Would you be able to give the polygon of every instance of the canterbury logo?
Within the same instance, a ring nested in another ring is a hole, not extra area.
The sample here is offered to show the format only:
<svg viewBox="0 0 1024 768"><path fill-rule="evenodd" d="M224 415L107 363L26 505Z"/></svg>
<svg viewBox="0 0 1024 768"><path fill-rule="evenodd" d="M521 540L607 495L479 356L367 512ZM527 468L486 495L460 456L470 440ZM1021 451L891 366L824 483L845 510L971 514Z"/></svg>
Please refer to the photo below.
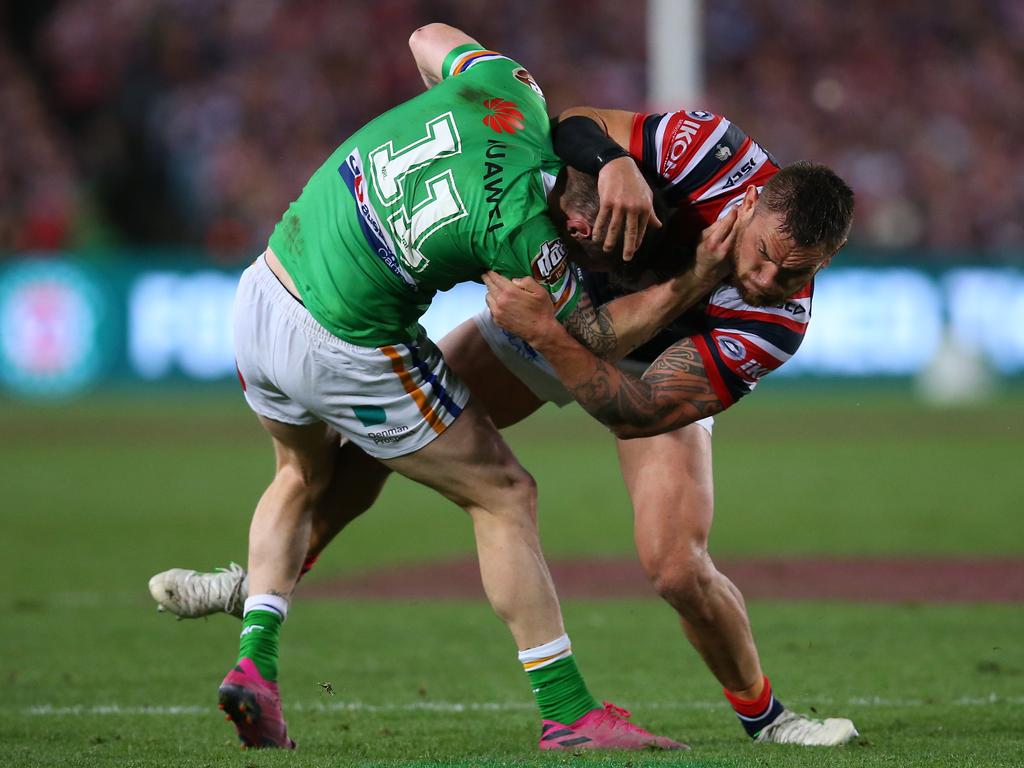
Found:
<svg viewBox="0 0 1024 768"><path fill-rule="evenodd" d="M239 637L244 637L248 634L258 631L263 631L264 627L260 625L252 625L244 628L243 629Z"/></svg>

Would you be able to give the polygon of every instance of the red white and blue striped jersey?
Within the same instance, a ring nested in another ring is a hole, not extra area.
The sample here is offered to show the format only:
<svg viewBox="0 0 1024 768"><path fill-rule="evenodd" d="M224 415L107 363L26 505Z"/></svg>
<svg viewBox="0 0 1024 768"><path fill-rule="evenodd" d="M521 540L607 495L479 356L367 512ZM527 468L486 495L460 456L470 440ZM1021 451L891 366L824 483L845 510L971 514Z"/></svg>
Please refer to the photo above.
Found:
<svg viewBox="0 0 1024 768"><path fill-rule="evenodd" d="M668 235L684 249L694 250L701 231L742 201L747 185L761 186L779 170L777 162L760 146L726 118L708 112L691 110L660 114L639 114L634 115L629 152L645 172L661 177L666 202L677 208ZM812 283L807 285L781 305L760 308L745 303L736 289L724 282L696 306L679 317L653 339L628 357L650 363L674 342L690 337L701 355L709 380L725 408L752 390L760 378L789 360L801 343L811 314ZM626 291L611 276L588 273L586 283L596 305Z"/></svg>

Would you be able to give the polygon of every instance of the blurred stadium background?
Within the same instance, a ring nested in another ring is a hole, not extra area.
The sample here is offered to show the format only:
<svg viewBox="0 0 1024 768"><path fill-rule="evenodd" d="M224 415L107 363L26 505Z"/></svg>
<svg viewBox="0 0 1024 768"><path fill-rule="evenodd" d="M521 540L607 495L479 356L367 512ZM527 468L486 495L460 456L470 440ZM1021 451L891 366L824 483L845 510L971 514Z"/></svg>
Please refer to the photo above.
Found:
<svg viewBox="0 0 1024 768"><path fill-rule="evenodd" d="M0 672L10 694L0 704L0 734L15 764L36 765L104 753L112 765L161 764L187 727L197 746L177 764L211 764L202 744L222 744L228 734L206 718L210 691L237 630L228 621L177 625L153 615L144 582L152 572L177 564L208 568L244 558L247 519L272 466L267 443L236 389L229 320L235 281L308 176L352 129L422 88L405 41L414 27L445 20L526 64L545 90L552 113L576 104L642 109L703 108L727 115L784 162L805 158L832 164L855 188L858 212L850 245L819 278L811 327L800 353L716 426L717 516L713 552L727 556L999 558L1021 564L1024 436L1024 8L1021 2L762 0L576 0L487 3L470 0L14 0L0 3L0 437L0 571L11 592L1 601ZM965 765L1016 764L1020 726L1023 618L1016 606L904 607L769 606L751 604L768 670L786 679L783 698L851 713L876 744L830 764L914 764L914 750L941 762L953 751L988 756ZM340 693L415 707L432 696L527 701L502 629L483 606L412 606L405 619L363 603L339 611L311 601L291 619L283 670L295 683L299 727L325 744L399 757L423 746L406 732L381 747L379 733L403 728L385 708L338 725L310 681L333 678ZM567 602L568 619L595 686L620 690L625 702L681 700L676 680L687 679L685 719L715 756L746 749L695 654L684 647L667 607L642 601L606 604ZM540 483L544 543L551 558L632 555L628 502L603 429L574 408L545 412L510 432L511 444ZM391 483L379 505L328 551L310 581L402 562L464 557L473 550L470 529L443 501L408 484ZM507 675L473 690L432 673L424 651L410 644L385 657L380 640L418 635ZM482 305L481 288L468 284L439 297L424 323L435 338ZM116 745L150 710L153 686L184 714ZM193 676L171 666L135 668L154 646L174 649ZM632 670L622 669L615 647L647 642ZM507 727L498 711L476 714L496 733ZM502 737L528 754L532 730ZM51 733L47 717L85 715ZM315 743L304 755L328 761L335 753ZM647 722L675 727L671 706ZM946 720L919 702L948 705ZM338 655L336 638L359 650ZM459 749L450 733L437 749ZM439 728L426 711L423 732Z"/></svg>
<svg viewBox="0 0 1024 768"><path fill-rule="evenodd" d="M546 91L552 112L579 103L630 108L698 107L725 113L784 162L807 157L828 163L850 181L857 194L857 219L850 246L822 278L808 341L782 376L911 377L944 360L941 352L955 345L957 365L941 369L952 396L977 390L982 370L1017 379L1024 370L1024 131L1015 113L1024 96L1024 10L1019 2L804 2L653 2L649 5L605 0L503 3L500 14L484 2L386 0L374 3L174 0L64 0L0 5L0 310L3 388L14 394L67 395L115 381L228 381L233 374L227 320L235 275L265 245L270 229L320 161L353 129L421 88L406 46L407 32L428 19L447 19L529 64ZM470 285L438 300L427 326L437 335L478 306L480 292ZM958 369L969 383L956 387Z"/></svg>

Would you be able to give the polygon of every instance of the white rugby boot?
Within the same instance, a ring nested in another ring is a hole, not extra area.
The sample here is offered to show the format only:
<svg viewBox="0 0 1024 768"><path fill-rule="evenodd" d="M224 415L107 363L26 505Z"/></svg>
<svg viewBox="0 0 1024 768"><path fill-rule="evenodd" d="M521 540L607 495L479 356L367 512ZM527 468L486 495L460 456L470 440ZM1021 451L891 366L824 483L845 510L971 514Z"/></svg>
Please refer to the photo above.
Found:
<svg viewBox="0 0 1024 768"><path fill-rule="evenodd" d="M758 733L754 740L762 743L793 744L807 746L839 746L847 743L860 735L851 720L843 718L828 718L823 720L815 719L785 709L777 718Z"/></svg>
<svg viewBox="0 0 1024 768"><path fill-rule="evenodd" d="M248 579L246 571L239 565L232 562L228 568L219 568L214 572L198 572L194 570L175 568L154 575L149 581L149 591L158 604L158 611L172 612L181 619L203 617L211 614L223 612L241 618L245 601L248 595Z"/></svg>

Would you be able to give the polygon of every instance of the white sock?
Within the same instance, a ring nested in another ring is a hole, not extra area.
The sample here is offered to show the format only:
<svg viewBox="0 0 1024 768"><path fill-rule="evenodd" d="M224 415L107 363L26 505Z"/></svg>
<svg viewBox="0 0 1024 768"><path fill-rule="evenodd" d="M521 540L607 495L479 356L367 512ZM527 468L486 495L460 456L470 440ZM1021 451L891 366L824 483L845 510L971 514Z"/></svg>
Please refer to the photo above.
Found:
<svg viewBox="0 0 1024 768"><path fill-rule="evenodd" d="M244 602L243 617L251 611L256 610L263 610L277 613L281 618L283 622L287 617L289 602L284 596L269 594L250 595Z"/></svg>
<svg viewBox="0 0 1024 768"><path fill-rule="evenodd" d="M519 652L518 657L525 671L529 671L542 668L562 659L572 655L571 643L566 633L554 640L537 647L526 649Z"/></svg>

